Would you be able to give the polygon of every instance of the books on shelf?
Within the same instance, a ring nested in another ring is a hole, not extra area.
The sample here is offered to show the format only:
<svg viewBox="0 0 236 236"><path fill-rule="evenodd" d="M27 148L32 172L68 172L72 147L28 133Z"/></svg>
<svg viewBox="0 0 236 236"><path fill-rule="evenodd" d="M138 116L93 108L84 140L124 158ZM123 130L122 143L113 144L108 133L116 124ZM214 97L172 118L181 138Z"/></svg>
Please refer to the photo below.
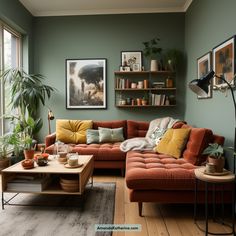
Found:
<svg viewBox="0 0 236 236"><path fill-rule="evenodd" d="M7 190L10 191L23 191L38 192L43 191L48 185L50 181L50 180L47 176L43 177L36 176L38 177L30 176L16 176L14 179L10 180L7 184Z"/></svg>
<svg viewBox="0 0 236 236"><path fill-rule="evenodd" d="M116 88L118 89L122 89L131 88L131 83L129 79L119 78L117 78L116 81Z"/></svg>
<svg viewBox="0 0 236 236"><path fill-rule="evenodd" d="M164 94L151 94L151 105L162 106L166 105L165 104L166 95Z"/></svg>

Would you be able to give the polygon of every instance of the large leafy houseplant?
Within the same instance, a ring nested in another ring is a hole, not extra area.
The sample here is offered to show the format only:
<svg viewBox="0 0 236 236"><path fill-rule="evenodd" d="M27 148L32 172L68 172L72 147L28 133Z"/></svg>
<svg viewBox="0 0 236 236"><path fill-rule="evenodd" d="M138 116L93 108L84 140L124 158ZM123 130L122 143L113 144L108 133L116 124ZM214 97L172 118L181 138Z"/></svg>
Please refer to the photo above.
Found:
<svg viewBox="0 0 236 236"><path fill-rule="evenodd" d="M50 98L54 88L43 83L45 77L39 74L29 74L19 69L10 69L3 72L0 77L4 80L4 83L8 84L10 87L11 100L10 101L11 109L13 114L10 115L11 122L13 125L12 137L11 141L17 146L26 149L31 149L33 146L33 140L34 136L42 127L43 123L41 118L37 117L37 114L39 105L45 105L45 101ZM17 138L21 141L16 142Z"/></svg>

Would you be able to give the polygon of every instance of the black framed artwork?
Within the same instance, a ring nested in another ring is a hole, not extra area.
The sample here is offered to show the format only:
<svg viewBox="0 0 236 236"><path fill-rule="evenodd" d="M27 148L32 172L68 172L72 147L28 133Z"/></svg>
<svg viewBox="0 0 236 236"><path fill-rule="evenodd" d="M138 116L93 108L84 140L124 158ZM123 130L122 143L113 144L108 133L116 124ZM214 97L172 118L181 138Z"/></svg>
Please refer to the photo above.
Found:
<svg viewBox="0 0 236 236"><path fill-rule="evenodd" d="M107 59L102 58L94 59L66 59L66 109L106 109L106 73Z"/></svg>
<svg viewBox="0 0 236 236"><path fill-rule="evenodd" d="M212 60L211 52L209 52L205 54L197 59L197 78L199 79L209 73L212 68ZM207 96L197 96L199 100L200 99L211 98L212 96L212 83L211 83L208 88L208 92Z"/></svg>

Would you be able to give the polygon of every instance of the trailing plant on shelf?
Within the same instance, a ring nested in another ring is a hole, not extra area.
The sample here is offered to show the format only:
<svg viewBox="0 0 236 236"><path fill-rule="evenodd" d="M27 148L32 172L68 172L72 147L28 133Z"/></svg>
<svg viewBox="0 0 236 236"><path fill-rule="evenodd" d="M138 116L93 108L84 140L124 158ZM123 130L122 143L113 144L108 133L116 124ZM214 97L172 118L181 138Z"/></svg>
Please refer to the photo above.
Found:
<svg viewBox="0 0 236 236"><path fill-rule="evenodd" d="M163 59L165 66L165 70L175 71L179 70L182 64L184 64L183 61L183 54L180 50L174 49L169 49L164 53L163 58Z"/></svg>

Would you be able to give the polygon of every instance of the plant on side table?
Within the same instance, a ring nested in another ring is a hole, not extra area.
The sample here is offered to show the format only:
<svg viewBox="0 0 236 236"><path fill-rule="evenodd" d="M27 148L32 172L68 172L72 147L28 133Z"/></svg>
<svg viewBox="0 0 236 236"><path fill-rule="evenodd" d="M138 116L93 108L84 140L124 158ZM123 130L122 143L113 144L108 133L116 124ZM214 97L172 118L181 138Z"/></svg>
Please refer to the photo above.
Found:
<svg viewBox="0 0 236 236"><path fill-rule="evenodd" d="M222 146L216 143L211 143L203 152L202 154L204 155L208 155L208 163L212 163L215 167L215 171L218 172L223 172L224 165L225 163L225 159L223 155L224 154L224 150Z"/></svg>

